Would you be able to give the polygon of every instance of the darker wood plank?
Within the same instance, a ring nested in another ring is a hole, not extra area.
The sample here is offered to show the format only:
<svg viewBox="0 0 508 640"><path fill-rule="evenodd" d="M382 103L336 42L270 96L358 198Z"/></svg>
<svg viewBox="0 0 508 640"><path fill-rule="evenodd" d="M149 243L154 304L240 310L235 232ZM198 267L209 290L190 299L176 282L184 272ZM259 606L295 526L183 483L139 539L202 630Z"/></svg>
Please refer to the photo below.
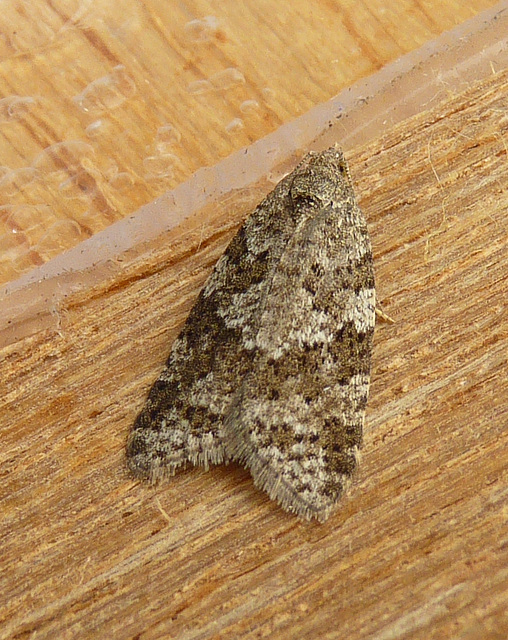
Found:
<svg viewBox="0 0 508 640"><path fill-rule="evenodd" d="M254 488L247 472L237 467L187 471L154 488L132 480L125 471L124 447L128 431L205 277L233 231L222 222L211 223L204 240L197 226L176 245L161 247L148 263L131 265L121 281L103 282L88 298L71 301L60 313L58 331L43 331L3 349L0 399L1 539L1 637L222 638L437 638L500 639L506 637L506 527L507 423L506 360L508 333L506 310L506 269L508 192L506 182L508 123L505 116L508 73L500 73L385 133L350 157L351 168L372 235L380 300L396 322L376 329L372 387L362 464L351 491L325 525L297 522Z"/></svg>

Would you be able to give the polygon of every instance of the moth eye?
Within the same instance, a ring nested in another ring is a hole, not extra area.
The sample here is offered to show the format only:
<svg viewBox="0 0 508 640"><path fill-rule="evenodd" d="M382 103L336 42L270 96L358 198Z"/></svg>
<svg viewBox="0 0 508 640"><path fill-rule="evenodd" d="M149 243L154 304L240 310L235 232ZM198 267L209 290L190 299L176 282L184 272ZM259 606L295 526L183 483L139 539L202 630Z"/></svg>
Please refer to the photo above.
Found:
<svg viewBox="0 0 508 640"><path fill-rule="evenodd" d="M292 194L293 203L295 207L314 207L319 205L319 200L304 194Z"/></svg>
<svg viewBox="0 0 508 640"><path fill-rule="evenodd" d="M295 208L306 206L315 207L324 207L331 201L334 195L335 187L334 183L325 179L324 181L322 175L309 172L295 177L290 190L290 196Z"/></svg>

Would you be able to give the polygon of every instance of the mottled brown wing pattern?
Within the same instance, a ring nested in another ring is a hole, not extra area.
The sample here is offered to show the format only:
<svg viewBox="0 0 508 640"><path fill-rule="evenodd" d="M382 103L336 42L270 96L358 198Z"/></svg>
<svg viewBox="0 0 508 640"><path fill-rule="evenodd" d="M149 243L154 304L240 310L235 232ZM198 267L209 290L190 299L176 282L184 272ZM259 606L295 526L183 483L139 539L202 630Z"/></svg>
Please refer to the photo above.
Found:
<svg viewBox="0 0 508 640"><path fill-rule="evenodd" d="M305 518L325 520L350 479L357 462L370 377L370 357L375 315L374 276L370 243L365 221L357 204L343 153L337 148L307 156L252 213L217 264L172 349L166 365L136 422L128 444L129 467L136 475L154 480L189 462L206 466L236 459L249 468L256 483L287 510Z"/></svg>
<svg viewBox="0 0 508 640"><path fill-rule="evenodd" d="M348 181L338 181L336 190L330 198L314 199L302 205L317 209L296 232L288 244L274 274L271 291L267 296L258 333L253 365L236 396L226 423L227 440L232 457L241 460L250 470L256 484L288 510L302 517L325 520L348 483L357 463L369 387L371 350L375 319L374 275L370 243L365 222ZM314 171L321 169L323 184L327 180L328 166L318 167Z"/></svg>
<svg viewBox="0 0 508 640"><path fill-rule="evenodd" d="M306 158L294 172L283 179L255 210L238 232L217 264L199 296L180 334L174 343L165 367L150 392L146 403L136 420L127 445L128 464L134 474L154 481L164 475L172 475L180 467L190 463L206 466L229 461L223 442L223 420L232 399L232 394L250 365L259 318L259 309L271 281L271 275L298 223L298 212L293 209L289 195L289 189L295 175L305 170Z"/></svg>

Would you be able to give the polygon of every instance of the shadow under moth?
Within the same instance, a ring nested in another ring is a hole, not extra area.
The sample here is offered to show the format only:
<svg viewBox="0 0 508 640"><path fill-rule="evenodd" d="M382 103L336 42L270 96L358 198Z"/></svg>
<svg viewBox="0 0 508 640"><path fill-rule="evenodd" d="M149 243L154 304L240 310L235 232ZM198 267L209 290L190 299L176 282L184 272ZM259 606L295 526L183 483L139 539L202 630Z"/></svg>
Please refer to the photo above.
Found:
<svg viewBox="0 0 508 640"><path fill-rule="evenodd" d="M336 147L317 153L311 153L261 202L236 234L209 277L171 351L165 367L152 389L130 435L127 451L129 468L135 475L155 482L189 463L203 466L236 461L249 469L255 483L286 510L306 519L325 520L349 482L357 463L369 387L371 353L376 307L372 253L366 223L355 197L348 167L342 151Z"/></svg>

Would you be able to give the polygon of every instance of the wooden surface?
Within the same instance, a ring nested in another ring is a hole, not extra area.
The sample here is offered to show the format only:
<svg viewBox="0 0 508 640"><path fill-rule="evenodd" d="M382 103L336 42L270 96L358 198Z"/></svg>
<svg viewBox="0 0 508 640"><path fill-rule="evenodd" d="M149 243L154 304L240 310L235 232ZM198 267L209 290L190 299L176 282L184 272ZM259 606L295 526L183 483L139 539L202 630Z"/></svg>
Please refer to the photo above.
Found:
<svg viewBox="0 0 508 640"><path fill-rule="evenodd" d="M507 513L508 411L506 375L508 336L506 301L508 123L506 116L508 73L500 71L463 94L452 95L438 107L383 133L369 145L350 154L351 169L372 236L379 298L396 323L376 328L371 397L367 412L363 461L350 491L325 525L298 522L255 489L247 472L233 465L205 472L194 468L155 488L133 481L125 469L124 450L128 430L209 270L234 232L230 220L210 221L204 238L198 221L153 255L151 261L124 271L123 279L101 283L91 295L60 313L58 331L43 331L3 349L0 410L2 493L0 599L0 638L171 638L186 639L283 638L432 639L503 640L508 636Z"/></svg>
<svg viewBox="0 0 508 640"><path fill-rule="evenodd" d="M497 0L427 0L423 3L416 0L312 1L247 0L242 2L126 0L118 3L102 0L7 0L2 3L0 26L0 283L8 282L131 213L189 177L200 167L211 165L335 95L354 82L495 4Z"/></svg>

